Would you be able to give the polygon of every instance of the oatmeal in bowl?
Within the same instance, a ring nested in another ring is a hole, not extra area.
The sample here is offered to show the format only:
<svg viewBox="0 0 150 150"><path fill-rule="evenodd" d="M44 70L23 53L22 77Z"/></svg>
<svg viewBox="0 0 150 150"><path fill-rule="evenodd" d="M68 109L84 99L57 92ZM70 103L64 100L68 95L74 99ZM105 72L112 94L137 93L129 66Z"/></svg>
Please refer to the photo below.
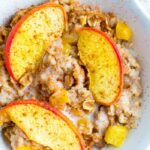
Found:
<svg viewBox="0 0 150 150"><path fill-rule="evenodd" d="M141 74L141 67L135 56L131 52L133 31L127 24L112 13L106 13L96 6L83 5L76 1L63 1L51 0L50 2L20 10L10 20L9 24L0 27L1 61L0 75L1 83L0 101L1 105L1 128L5 137L8 139L13 150L46 149L61 150L94 149L94 147L100 149L109 145L117 147L122 145L130 129L135 128L139 117L139 112L141 104L141 98L142 90L140 72Z"/></svg>

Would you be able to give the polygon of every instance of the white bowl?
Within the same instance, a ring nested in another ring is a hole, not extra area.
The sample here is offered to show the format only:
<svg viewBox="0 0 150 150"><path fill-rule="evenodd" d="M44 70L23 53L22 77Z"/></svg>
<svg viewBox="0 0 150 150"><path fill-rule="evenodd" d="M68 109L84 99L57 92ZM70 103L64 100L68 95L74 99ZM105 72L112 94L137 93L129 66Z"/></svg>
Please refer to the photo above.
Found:
<svg viewBox="0 0 150 150"><path fill-rule="evenodd" d="M144 89L142 106L141 119L139 120L138 127L130 132L127 139L124 144L119 150L150 150L150 128L149 130L150 124L150 20L148 16L144 10L142 8L139 2L134 0L84 0L80 0L84 3L87 3L97 5L99 5L103 10L115 12L118 16L119 17L127 22L132 28L134 32L134 40L133 38L134 48L138 54L138 58L142 66L142 75L143 89ZM12 15L20 8L24 8L37 3L43 2L43 0L26 0L22 1L18 0L1 0L0 9L0 25L4 23L8 20L8 18ZM1 136L0 139L0 150L5 150L9 149L4 142L4 141ZM110 150L115 149L113 148L109 148L109 150Z"/></svg>

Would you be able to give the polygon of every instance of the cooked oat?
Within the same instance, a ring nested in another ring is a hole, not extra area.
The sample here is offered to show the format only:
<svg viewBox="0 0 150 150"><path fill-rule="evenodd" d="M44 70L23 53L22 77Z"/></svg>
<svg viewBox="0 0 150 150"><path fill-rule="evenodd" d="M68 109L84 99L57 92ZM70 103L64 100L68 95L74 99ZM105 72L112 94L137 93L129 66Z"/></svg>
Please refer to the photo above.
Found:
<svg viewBox="0 0 150 150"><path fill-rule="evenodd" d="M117 17L112 13L104 13L96 6L92 6L82 5L78 2L70 0L53 0L53 2L62 4L66 10L68 15L68 30L63 35L63 37L54 42L47 51L39 68L36 72L26 74L21 79L19 84L12 80L7 71L4 65L3 50L8 33L12 27L17 23L20 18L32 8L20 10L13 18L9 26L5 27L0 27L0 82L0 103L2 107L12 101L20 99L28 99L32 98L47 101L52 98L50 97L59 91L58 90L62 89L66 90L68 98L71 100L64 104L61 108L62 111L69 115L70 119L79 120L86 116L87 120L78 126L81 133L86 143L87 149L92 149L94 145L100 149L106 145L103 138L106 130L109 125L114 125L118 124L126 126L129 129L136 127L137 121L139 117L139 112L141 104L141 98L142 90L140 73L141 71L141 67L136 57L133 56L129 47L130 43L116 38L115 29L117 22ZM124 86L122 94L118 102L108 107L100 105L96 103L92 94L88 88L89 81L86 68L83 65L78 54L77 43L78 37L74 32L81 27L93 27L103 31L112 39L116 42L118 48L123 59L124 65ZM31 144L32 142L28 140L21 130L16 127L7 127L5 133L10 141L12 149L16 150L16 146L23 144ZM67 55L63 53L63 40L66 40L69 44L71 53ZM77 121L74 122L77 124Z"/></svg>

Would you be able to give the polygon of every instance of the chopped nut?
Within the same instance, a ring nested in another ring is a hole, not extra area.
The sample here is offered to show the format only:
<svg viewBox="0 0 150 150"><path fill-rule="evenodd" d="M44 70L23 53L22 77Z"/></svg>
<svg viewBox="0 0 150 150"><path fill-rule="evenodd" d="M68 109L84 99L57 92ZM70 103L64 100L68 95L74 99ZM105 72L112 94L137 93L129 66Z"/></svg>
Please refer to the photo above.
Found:
<svg viewBox="0 0 150 150"><path fill-rule="evenodd" d="M110 18L109 24L111 28L112 26L112 28L116 26L117 22L117 18L116 17L111 17L113 18Z"/></svg>
<svg viewBox="0 0 150 150"><path fill-rule="evenodd" d="M88 99L84 101L82 107L83 105L83 109L88 111L91 112L95 109L94 108L95 101L90 99Z"/></svg>
<svg viewBox="0 0 150 150"><path fill-rule="evenodd" d="M47 81L46 79L48 78L43 75L41 75L42 77L42 79L41 79L43 83L47 82L47 88L49 93L51 93L56 92L54 91L58 89L58 88L55 82L49 77Z"/></svg>
<svg viewBox="0 0 150 150"><path fill-rule="evenodd" d="M123 124L126 123L127 123L128 119L127 121L127 117L124 116L124 114L120 114L118 120L119 118L119 122Z"/></svg>
<svg viewBox="0 0 150 150"><path fill-rule="evenodd" d="M74 81L73 77L70 75L66 75L64 81L65 88L68 89L73 85Z"/></svg>
<svg viewBox="0 0 150 150"><path fill-rule="evenodd" d="M115 114L115 109L114 105L111 105L109 108L108 113L110 116L114 116Z"/></svg>
<svg viewBox="0 0 150 150"><path fill-rule="evenodd" d="M45 55L43 59L44 66L45 65L50 65L48 64L55 65L56 65L56 61L54 57L50 55Z"/></svg>
<svg viewBox="0 0 150 150"><path fill-rule="evenodd" d="M89 18L87 21L88 25L91 27L95 27L100 25L100 21L95 18Z"/></svg>
<svg viewBox="0 0 150 150"><path fill-rule="evenodd" d="M32 74L30 73L25 74L19 81L21 85L22 84L24 86L26 86L32 83L33 79Z"/></svg>

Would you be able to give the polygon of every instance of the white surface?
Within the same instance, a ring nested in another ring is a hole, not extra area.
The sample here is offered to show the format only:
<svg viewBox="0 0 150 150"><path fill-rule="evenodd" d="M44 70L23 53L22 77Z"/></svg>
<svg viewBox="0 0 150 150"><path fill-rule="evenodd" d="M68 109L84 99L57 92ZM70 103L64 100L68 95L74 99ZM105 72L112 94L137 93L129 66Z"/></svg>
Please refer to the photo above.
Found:
<svg viewBox="0 0 150 150"><path fill-rule="evenodd" d="M140 4L141 2L142 7L144 7L144 8L147 12L149 15L150 17L150 0L139 0Z"/></svg>
<svg viewBox="0 0 150 150"><path fill-rule="evenodd" d="M135 0L88 0L88 3L100 5L105 11L112 11L116 13L119 17L127 22L133 28L134 34L134 47L136 50L138 54L138 58L140 61L143 69L142 72L142 77L144 88L143 101L141 117L139 124L137 129L131 131L124 145L119 149L117 150L150 150L150 128L149 130L150 124L150 77L150 48L150 21L148 16L146 12L142 10L142 5L136 3ZM0 24L4 22L6 17L7 20L18 8L21 8L29 6L32 4L35 4L41 1L43 2L43 0L23 0L25 1L17 0L0 0ZM7 150L6 146L5 145L1 139L0 141L0 150ZM86 0L82 0L83 3L87 2ZM111 150L114 148L110 148ZM147 0L142 0L145 1Z"/></svg>

